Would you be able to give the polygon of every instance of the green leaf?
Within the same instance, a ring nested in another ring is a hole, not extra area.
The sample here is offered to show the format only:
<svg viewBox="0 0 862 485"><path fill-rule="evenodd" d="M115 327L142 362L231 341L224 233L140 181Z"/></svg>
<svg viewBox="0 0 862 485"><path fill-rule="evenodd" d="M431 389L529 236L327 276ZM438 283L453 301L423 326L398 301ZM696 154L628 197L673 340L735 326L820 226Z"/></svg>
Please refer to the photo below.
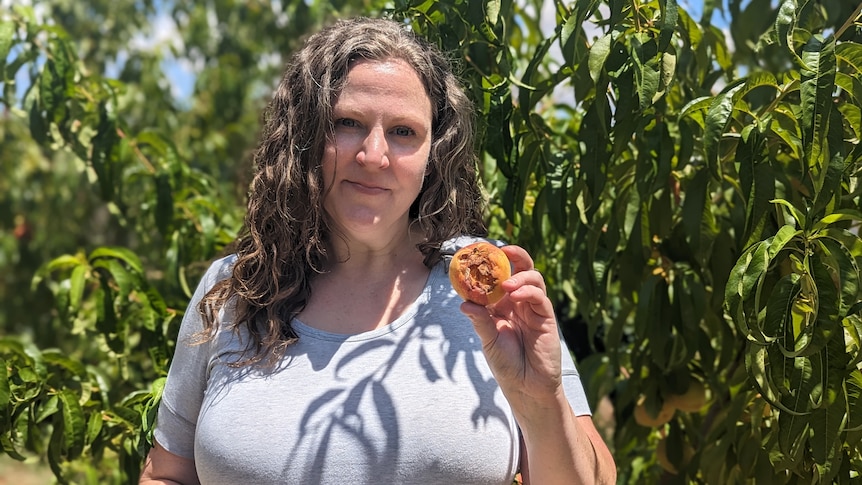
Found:
<svg viewBox="0 0 862 485"><path fill-rule="evenodd" d="M79 361L73 359L56 349L47 349L42 352L42 356L47 363L63 367L71 372L78 378L83 380L87 379L87 371L83 364Z"/></svg>
<svg viewBox="0 0 862 485"><path fill-rule="evenodd" d="M769 202L780 205L788 209L790 214L796 222L797 227L804 228L806 218L804 214L798 209L786 200L782 199L774 199Z"/></svg>
<svg viewBox="0 0 862 485"><path fill-rule="evenodd" d="M856 304L860 297L860 288L862 284L860 269L848 248L839 241L826 237L822 237L815 240L826 253L826 258L830 265L831 270L839 291L840 303L838 317L842 319L848 315L852 305Z"/></svg>
<svg viewBox="0 0 862 485"><path fill-rule="evenodd" d="M0 434L0 446L7 455L12 458L19 461L24 461L28 458L21 454L18 450L15 443L13 442L8 433L4 432Z"/></svg>
<svg viewBox="0 0 862 485"><path fill-rule="evenodd" d="M849 42L843 42L835 46L835 55L839 64L843 63L849 66L851 70L857 73L862 73L862 44L847 41Z"/></svg>
<svg viewBox="0 0 862 485"><path fill-rule="evenodd" d="M844 119L849 126L853 133L853 136L857 139L862 139L862 108L856 105L848 104L843 104L838 107L838 111L843 115ZM862 101L860 101L860 105L862 105Z"/></svg>
<svg viewBox="0 0 862 485"><path fill-rule="evenodd" d="M854 369L846 376L846 396L848 404L848 422L845 431L848 430L862 431L862 370Z"/></svg>
<svg viewBox="0 0 862 485"><path fill-rule="evenodd" d="M752 298L754 294L764 277L770 261L769 254L770 244L767 240L755 245L754 249L750 252L745 271L742 276L741 291L740 295L745 299Z"/></svg>
<svg viewBox="0 0 862 485"><path fill-rule="evenodd" d="M162 235L166 235L170 233L173 220L174 203L173 190L169 174L165 172L160 172L155 176L156 194L156 200L155 219L157 228Z"/></svg>
<svg viewBox="0 0 862 485"><path fill-rule="evenodd" d="M794 158L800 159L803 157L802 150L802 144L801 139L797 136L798 130L798 120L783 115L781 111L775 110L768 126L767 134L777 136L791 153Z"/></svg>
<svg viewBox="0 0 862 485"><path fill-rule="evenodd" d="M529 120L533 113L532 111L538 99L533 99L533 93L535 90L533 78L543 61L553 43L553 39L549 38L544 40L537 46L533 55L526 67L520 82L512 76L511 80L519 86L519 100L521 115L524 120Z"/></svg>
<svg viewBox="0 0 862 485"><path fill-rule="evenodd" d="M91 263L101 258L112 258L120 260L127 264L136 274L143 275L143 268L140 260L136 254L127 248L116 246L111 247L101 247L96 249L91 252L88 259Z"/></svg>
<svg viewBox="0 0 862 485"><path fill-rule="evenodd" d="M763 160L763 151L766 144L763 136L756 129L748 130L748 137L744 132L736 150L736 162L738 163L739 183L742 193L746 200L745 211L745 243L746 247L763 238L765 225L772 215L769 201L775 197L775 175L770 164ZM752 124L745 128L753 127Z"/></svg>
<svg viewBox="0 0 862 485"><path fill-rule="evenodd" d="M6 408L10 401L11 392L9 387L7 363L1 356L0 358L0 417L3 413L2 410Z"/></svg>
<svg viewBox="0 0 862 485"><path fill-rule="evenodd" d="M87 419L87 423L85 441L85 445L91 445L96 442L103 427L104 423L104 418L101 412L92 412Z"/></svg>
<svg viewBox="0 0 862 485"><path fill-rule="evenodd" d="M781 4L774 24L773 31L775 36L774 40L784 47L788 47L792 52L793 43L792 38L796 20L797 4L796 0L784 0Z"/></svg>
<svg viewBox="0 0 862 485"><path fill-rule="evenodd" d="M770 260L776 257L778 254L786 245L790 241L795 237L802 234L801 232L792 226L788 225L783 225L777 232L775 236L768 241L768 257Z"/></svg>
<svg viewBox="0 0 862 485"><path fill-rule="evenodd" d="M135 281L133 277L121 263L115 259L102 258L94 260L93 268L102 268L106 270L117 284L118 288L118 296L121 301L125 301L133 289Z"/></svg>
<svg viewBox="0 0 862 485"><path fill-rule="evenodd" d="M548 206L548 215L553 226L559 233L563 234L567 232L568 214L568 208L567 201L571 200L568 194L570 184L571 166L568 161L571 157L566 157L565 153L556 153L549 161L548 173L546 174L547 180L545 187L549 190L548 195L549 201L551 202Z"/></svg>
<svg viewBox="0 0 862 485"><path fill-rule="evenodd" d="M499 17L501 5L501 0L486 0L485 5L485 14L487 22L492 26L496 26L499 20Z"/></svg>
<svg viewBox="0 0 862 485"><path fill-rule="evenodd" d="M774 382L772 372L782 369L784 367L776 367L769 362L770 356L766 346L756 345L748 343L744 355L746 368L751 378L751 382L764 399L773 406L783 411L780 415L781 417L785 413L789 416L800 416L805 414L790 408L780 399L782 395L775 392L778 388Z"/></svg>
<svg viewBox="0 0 862 485"><path fill-rule="evenodd" d="M707 112L714 98L710 96L703 96L690 101L684 106L680 112L679 117L680 120L688 119L692 121L703 129L706 127L705 118Z"/></svg>
<svg viewBox="0 0 862 485"><path fill-rule="evenodd" d="M118 142L116 114L112 105L107 100L99 103L99 121L96 134L92 139L92 149L91 164L97 176L101 197L106 201L113 201L117 189L116 184L116 172L115 161L112 156L114 149Z"/></svg>
<svg viewBox="0 0 862 485"><path fill-rule="evenodd" d="M84 265L79 265L74 268L70 277L69 305L72 312L76 312L79 308L83 297L87 267Z"/></svg>
<svg viewBox="0 0 862 485"><path fill-rule="evenodd" d="M849 221L850 222L862 222L862 212L854 209L839 209L825 216L816 222L812 227L812 232L818 232L830 226L839 222Z"/></svg>
<svg viewBox="0 0 862 485"><path fill-rule="evenodd" d="M676 0L660 0L659 5L662 13L660 22L662 39L663 42L669 42L672 35L677 26L679 18L679 9Z"/></svg>
<svg viewBox="0 0 862 485"><path fill-rule="evenodd" d="M762 87L773 87L777 92L780 88L775 77L772 73L764 71L758 71L751 74L746 78L742 88L734 94L735 101L742 100L747 94L756 89Z"/></svg>
<svg viewBox="0 0 862 485"><path fill-rule="evenodd" d="M661 58L657 56L658 47L653 39L647 38L642 42L639 36L633 36L630 41L634 51L631 56L635 68L634 70L636 87L639 103L639 111L645 111L653 102L659 89L660 80Z"/></svg>
<svg viewBox="0 0 862 485"><path fill-rule="evenodd" d="M59 397L56 395L52 395L39 406L33 420L35 423L39 423L59 412Z"/></svg>
<svg viewBox="0 0 862 485"><path fill-rule="evenodd" d="M804 47L802 57L804 67L801 72L802 76L800 91L802 111L802 131L806 160L808 167L818 173L821 166L825 165L824 160L828 161L828 154L821 154L824 150L823 141L832 106L832 93L834 89L836 67L834 50L835 46L832 38L824 41L818 36L812 36Z"/></svg>
<svg viewBox="0 0 862 485"><path fill-rule="evenodd" d="M74 391L67 389L59 391L58 395L62 403L64 448L69 459L75 459L82 453L85 440L85 426L86 420L77 395Z"/></svg>
<svg viewBox="0 0 862 485"><path fill-rule="evenodd" d="M682 223L685 233L687 241L694 251L698 251L704 242L701 237L702 233L701 229L711 210L707 202L709 195L709 187L710 175L708 171L704 170L700 170L695 175L688 185L685 188L685 198L683 202L682 213Z"/></svg>
<svg viewBox="0 0 862 485"><path fill-rule="evenodd" d="M577 30L581 23L579 16L579 12L577 9L573 9L572 13L568 17L562 27L560 34L560 42L561 46L566 46L568 43L573 33Z"/></svg>
<svg viewBox="0 0 862 485"><path fill-rule="evenodd" d="M13 38L15 31L15 24L7 21L0 21L0 81L5 80L5 68L6 62L13 44Z"/></svg>
<svg viewBox="0 0 862 485"><path fill-rule="evenodd" d="M658 101L659 97L665 94L673 82L675 78L677 62L677 57L675 49L671 46L667 51L662 54L661 59L661 65L659 89L652 101L654 103Z"/></svg>
<svg viewBox="0 0 862 485"><path fill-rule="evenodd" d="M844 103L839 106L851 105L859 107L858 106L862 105L862 74L858 74L854 76L840 71L836 71L835 85L850 96L850 103ZM836 47L836 52L842 44Z"/></svg>
<svg viewBox="0 0 862 485"><path fill-rule="evenodd" d="M600 38L590 48L588 61L589 71L594 84L598 83L599 78L604 70L605 63L610 53L614 35L613 30Z"/></svg>
<svg viewBox="0 0 862 485"><path fill-rule="evenodd" d="M735 93L744 87L744 81L739 81L735 84L729 85L724 91L714 98L710 105L706 115L703 139L703 148L707 164L711 167L715 178L719 178L719 144L733 112L734 98Z"/></svg>
<svg viewBox="0 0 862 485"><path fill-rule="evenodd" d="M792 325L792 308L801 290L801 286L799 282L799 276L795 274L790 274L781 278L770 294L767 302L765 315L762 326L755 335L757 341L763 344L768 344L784 336L786 326Z"/></svg>

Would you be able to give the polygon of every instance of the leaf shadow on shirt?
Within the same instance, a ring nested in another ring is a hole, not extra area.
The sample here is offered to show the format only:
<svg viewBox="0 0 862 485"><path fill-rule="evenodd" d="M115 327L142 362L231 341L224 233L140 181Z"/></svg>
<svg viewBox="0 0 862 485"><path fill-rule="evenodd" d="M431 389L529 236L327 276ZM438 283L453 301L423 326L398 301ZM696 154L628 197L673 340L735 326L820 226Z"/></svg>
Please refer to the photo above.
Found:
<svg viewBox="0 0 862 485"><path fill-rule="evenodd" d="M400 420L423 420L421 415L403 415L416 409L398 409L392 393L404 391L391 386L391 382L404 383L398 378L386 380L402 366L420 366L425 382L415 382L415 386L426 386L420 393L435 393L434 384L446 379L453 380L455 374L468 376L471 385L461 389L473 388L474 396L448 396L452 399L467 399L477 402L471 417L474 430L490 420L499 420L506 429L510 428L507 413L494 401L499 388L482 361L481 345L469 321L458 309L461 300L442 286L430 291L434 302L424 301L417 302L414 321L384 336L364 342L331 363L337 352L329 355L306 355L314 369L332 368L336 382L350 383L350 379L342 378L342 373L365 375L354 384L338 386L326 381L321 393L311 403L302 416L297 442L286 462L295 466L297 462L305 462L307 473L303 483L314 485L326 482L323 475L330 453L343 451L332 449L336 433L349 436L364 453L363 461L368 470L374 470L374 483L393 483L404 478L398 475L403 427ZM300 456L300 449L309 449L317 448L312 461L308 455ZM411 344L420 346L418 353L405 351ZM381 357L369 366L368 355ZM416 355L419 362L414 363L403 361ZM432 456L427 466L436 467ZM459 361L463 368L456 372ZM509 439L518 439L510 432ZM369 401L374 412L369 412Z"/></svg>

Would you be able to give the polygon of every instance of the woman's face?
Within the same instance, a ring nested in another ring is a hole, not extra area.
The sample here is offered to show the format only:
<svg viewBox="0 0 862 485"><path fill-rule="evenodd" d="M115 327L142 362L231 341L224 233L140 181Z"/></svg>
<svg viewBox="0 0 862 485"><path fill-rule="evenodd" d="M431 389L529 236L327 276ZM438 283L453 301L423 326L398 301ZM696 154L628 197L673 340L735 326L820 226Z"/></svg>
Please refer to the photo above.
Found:
<svg viewBox="0 0 862 485"><path fill-rule="evenodd" d="M431 102L417 74L406 62L396 59L374 61L360 60L350 68L345 87L333 105L334 143L326 143L323 164L325 191L324 207L335 226L349 238L370 239L404 231L409 223L408 211L421 190L430 152L432 125Z"/></svg>

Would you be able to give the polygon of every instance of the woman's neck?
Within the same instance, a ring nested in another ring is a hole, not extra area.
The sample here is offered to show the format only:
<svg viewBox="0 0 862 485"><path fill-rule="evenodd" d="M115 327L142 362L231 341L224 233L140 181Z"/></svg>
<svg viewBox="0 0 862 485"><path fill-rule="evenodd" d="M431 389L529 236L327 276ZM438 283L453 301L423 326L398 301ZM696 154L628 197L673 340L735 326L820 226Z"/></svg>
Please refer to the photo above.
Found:
<svg viewBox="0 0 862 485"><path fill-rule="evenodd" d="M394 272L399 273L403 270L421 264L424 258L416 245L423 239L418 233L405 226L404 231L399 231L387 237L365 238L334 235L331 240L330 244L334 257L329 267L329 272L347 275L354 273L369 275L390 275Z"/></svg>

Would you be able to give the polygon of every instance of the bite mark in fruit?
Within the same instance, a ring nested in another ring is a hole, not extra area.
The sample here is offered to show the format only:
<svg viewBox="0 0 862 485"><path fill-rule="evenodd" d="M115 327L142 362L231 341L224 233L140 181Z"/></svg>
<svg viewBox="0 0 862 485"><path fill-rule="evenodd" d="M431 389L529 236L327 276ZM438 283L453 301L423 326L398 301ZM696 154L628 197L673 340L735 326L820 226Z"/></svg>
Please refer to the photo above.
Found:
<svg viewBox="0 0 862 485"><path fill-rule="evenodd" d="M485 306L495 303L501 299L505 293L500 284L511 276L511 268L508 258L502 250L488 242L477 242L464 247L457 251L453 257L449 267L449 277L455 291L464 299Z"/></svg>

